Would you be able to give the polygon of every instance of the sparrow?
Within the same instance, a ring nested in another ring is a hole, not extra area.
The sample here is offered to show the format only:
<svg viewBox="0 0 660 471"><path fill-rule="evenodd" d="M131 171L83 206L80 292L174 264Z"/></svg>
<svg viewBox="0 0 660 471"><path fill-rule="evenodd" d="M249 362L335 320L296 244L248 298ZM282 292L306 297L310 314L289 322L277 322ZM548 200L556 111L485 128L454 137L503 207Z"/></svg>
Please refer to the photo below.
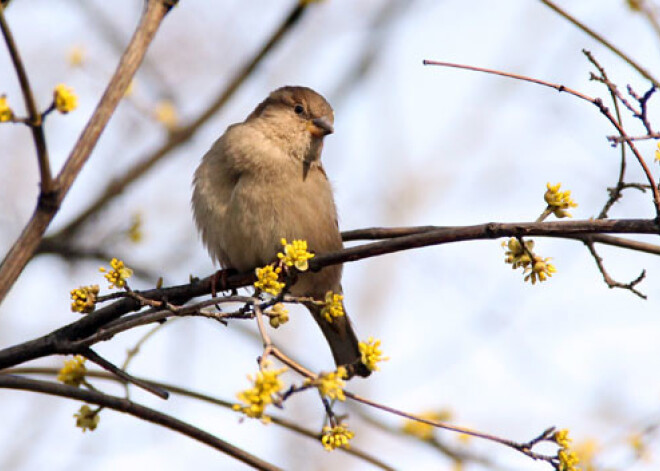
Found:
<svg viewBox="0 0 660 471"><path fill-rule="evenodd" d="M343 246L332 188L320 160L324 138L333 133L334 115L332 107L321 95L307 87L285 86L274 91L242 122L230 126L203 157L194 175L192 205L195 222L203 242L212 258L224 268L247 272L277 261L277 253L282 250L282 240L306 240L310 251L319 254L340 250ZM304 303L326 338L337 366L345 367L349 378L355 375L366 377L371 372L362 361L357 338L347 315L336 317L329 323L321 313L322 307L311 303ZM341 294L342 265L332 265L315 272L300 273L290 289L290 294L324 301L327 293Z"/></svg>

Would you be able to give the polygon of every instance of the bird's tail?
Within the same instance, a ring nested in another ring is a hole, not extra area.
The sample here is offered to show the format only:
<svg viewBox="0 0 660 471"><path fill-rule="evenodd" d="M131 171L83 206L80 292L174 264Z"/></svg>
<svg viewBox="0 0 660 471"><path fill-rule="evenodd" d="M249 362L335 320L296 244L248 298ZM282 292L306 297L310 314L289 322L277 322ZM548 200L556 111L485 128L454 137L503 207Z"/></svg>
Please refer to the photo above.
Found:
<svg viewBox="0 0 660 471"><path fill-rule="evenodd" d="M371 374L371 370L361 361L361 354L359 348L359 343L349 319L347 315L332 318L332 322L328 321L322 312L322 307L314 304L305 304L321 329L329 345L337 366L343 366L347 369L348 378L355 376L367 377Z"/></svg>

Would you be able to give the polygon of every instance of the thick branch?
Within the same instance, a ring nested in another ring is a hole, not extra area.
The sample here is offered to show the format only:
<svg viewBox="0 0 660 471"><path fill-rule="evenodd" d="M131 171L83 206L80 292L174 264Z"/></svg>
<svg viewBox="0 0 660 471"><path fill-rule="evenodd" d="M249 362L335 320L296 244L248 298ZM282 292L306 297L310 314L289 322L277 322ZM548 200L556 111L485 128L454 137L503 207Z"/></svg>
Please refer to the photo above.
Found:
<svg viewBox="0 0 660 471"><path fill-rule="evenodd" d="M597 220L530 223L492 223L460 227L440 227L423 232L395 237L390 239L348 248L335 252L318 255L309 261L311 271L317 271L326 266L349 262L410 249L462 241L492 239L504 237L518 237L541 236L579 239L596 237L601 233L656 234L660 231L656 220L629 219L625 220ZM44 336L0 351L0 369L11 367L27 361L55 354L73 354L80 353L81 346L75 342L95 333L112 321L126 314L140 309L142 305L135 295L120 300L106 307L99 309L77 321ZM164 300L173 305L180 305L195 297L211 294L213 276L184 285L135 292L139 297L156 300ZM228 276L223 288L229 290L251 285L255 279L253 272ZM405 234L406 229L400 231Z"/></svg>

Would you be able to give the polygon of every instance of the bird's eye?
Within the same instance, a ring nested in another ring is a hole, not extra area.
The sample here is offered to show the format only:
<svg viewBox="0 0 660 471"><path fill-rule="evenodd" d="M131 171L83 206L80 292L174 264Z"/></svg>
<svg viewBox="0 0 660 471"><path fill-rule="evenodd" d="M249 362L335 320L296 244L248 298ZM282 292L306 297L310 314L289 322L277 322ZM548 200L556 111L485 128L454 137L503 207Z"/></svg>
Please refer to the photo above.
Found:
<svg viewBox="0 0 660 471"><path fill-rule="evenodd" d="M304 111L304 107L300 104L296 104L294 108L294 112L299 115L303 114Z"/></svg>

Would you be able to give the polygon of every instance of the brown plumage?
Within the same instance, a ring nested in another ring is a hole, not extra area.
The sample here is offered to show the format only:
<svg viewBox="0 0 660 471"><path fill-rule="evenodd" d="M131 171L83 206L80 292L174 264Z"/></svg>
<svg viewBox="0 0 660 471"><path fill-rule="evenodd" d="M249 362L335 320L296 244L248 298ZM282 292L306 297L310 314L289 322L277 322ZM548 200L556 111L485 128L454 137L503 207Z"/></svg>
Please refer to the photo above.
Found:
<svg viewBox="0 0 660 471"><path fill-rule="evenodd" d="M241 123L230 126L205 155L195 174L192 202L195 220L203 241L212 256L224 267L246 272L273 262L281 248L281 238L307 240L309 249L319 254L343 248L337 222L337 214L331 187L320 161L324 136L333 132L333 109L322 96L306 87L283 87L273 92ZM370 372L360 359L357 339L347 316L340 317L329 323L322 317L317 306L307 305L327 340L337 365L346 366L350 375L368 376ZM327 291L341 293L341 266L336 265L323 268L317 273L301 274L291 289L291 294L323 300Z"/></svg>

